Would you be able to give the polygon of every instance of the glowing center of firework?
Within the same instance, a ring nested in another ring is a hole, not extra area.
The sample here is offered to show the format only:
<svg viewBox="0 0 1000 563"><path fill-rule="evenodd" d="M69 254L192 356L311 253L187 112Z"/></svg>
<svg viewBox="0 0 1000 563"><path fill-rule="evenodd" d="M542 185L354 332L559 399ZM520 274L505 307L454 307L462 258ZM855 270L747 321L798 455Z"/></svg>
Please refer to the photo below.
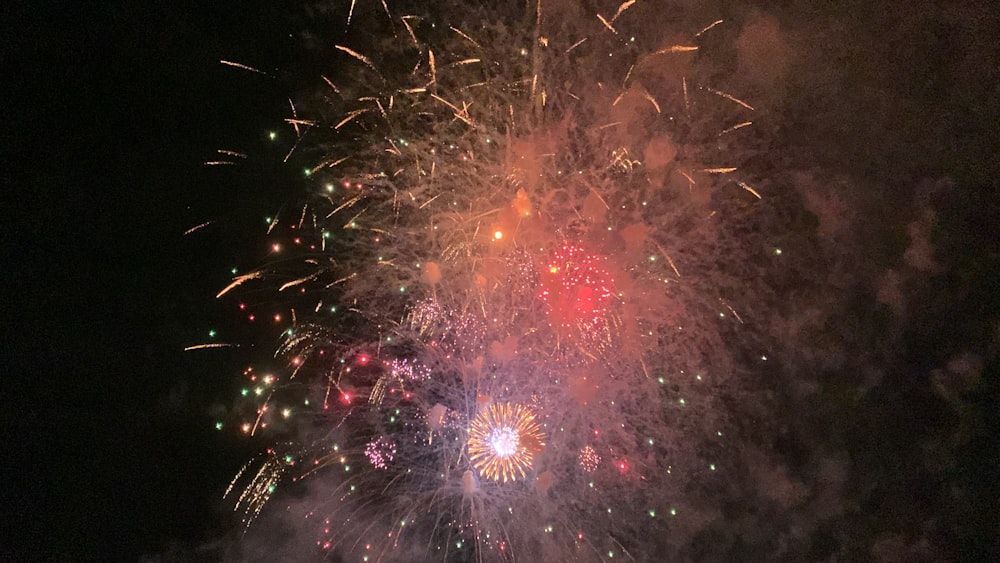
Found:
<svg viewBox="0 0 1000 563"><path fill-rule="evenodd" d="M514 455L517 451L519 442L517 432L511 428L499 428L493 432L490 438L490 443L496 455L500 457L509 457Z"/></svg>
<svg viewBox="0 0 1000 563"><path fill-rule="evenodd" d="M496 481L508 482L524 477L527 470L531 468L534 459L545 447L545 437L534 413L529 408L519 404L504 403L490 405L479 413L470 426L467 445L470 461L483 477Z"/></svg>

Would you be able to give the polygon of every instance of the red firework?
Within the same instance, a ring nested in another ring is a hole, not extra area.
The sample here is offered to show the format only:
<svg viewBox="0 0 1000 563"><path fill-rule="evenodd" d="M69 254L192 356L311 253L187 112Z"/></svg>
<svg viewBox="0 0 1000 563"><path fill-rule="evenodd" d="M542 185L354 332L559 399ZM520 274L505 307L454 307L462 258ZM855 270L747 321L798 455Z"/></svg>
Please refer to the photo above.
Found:
<svg viewBox="0 0 1000 563"><path fill-rule="evenodd" d="M577 328L585 332L590 332L602 326L610 309L610 304L613 293L613 281L609 273L602 265L603 257L590 254L580 247L570 244L566 244L551 253L542 275L541 286L539 297L547 306L550 325L560 330Z"/></svg>

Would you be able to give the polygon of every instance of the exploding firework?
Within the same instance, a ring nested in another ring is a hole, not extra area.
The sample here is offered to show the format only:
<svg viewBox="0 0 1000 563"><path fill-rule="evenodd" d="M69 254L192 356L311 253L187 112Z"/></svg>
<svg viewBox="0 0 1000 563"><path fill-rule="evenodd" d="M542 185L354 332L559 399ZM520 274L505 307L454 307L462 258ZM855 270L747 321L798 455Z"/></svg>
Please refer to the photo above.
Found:
<svg viewBox="0 0 1000 563"><path fill-rule="evenodd" d="M580 451L578 458L578 463L586 472L591 473L597 469L601 461L601 458L592 447L588 445L583 447Z"/></svg>
<svg viewBox="0 0 1000 563"><path fill-rule="evenodd" d="M715 23L681 43L653 33L636 39L618 32L645 8L628 1L595 18L568 6L537 3L530 17L483 10L457 23L437 13L354 18L351 31L366 21L361 46L335 45L339 75L323 76L321 91L291 104L289 162L303 162L312 193L306 202L267 220L268 264L236 276L218 297L246 291L236 310L248 321L272 318L283 340L276 357L287 363L264 381L251 368L243 395L251 409L238 423L250 437L267 431L296 441L297 453L268 458L239 501L249 526L289 473L300 487L324 482L317 510L327 511L317 544L320 549L367 560L599 560L619 554L643 559L679 541L685 526L669 528L652 514L676 514L685 489L706 478L726 423L715 394L733 372L724 337L740 319L721 295L744 282L729 226L759 196L720 150L749 132L748 103L709 84L713 73L698 65L699 40ZM275 296L263 299L243 286L272 283Z"/></svg>
<svg viewBox="0 0 1000 563"><path fill-rule="evenodd" d="M506 483L524 477L526 470L531 469L533 460L544 448L544 436L534 414L522 405L505 403L500 405L492 404L477 416L470 425L468 436L468 451L471 462L481 475L489 479Z"/></svg>

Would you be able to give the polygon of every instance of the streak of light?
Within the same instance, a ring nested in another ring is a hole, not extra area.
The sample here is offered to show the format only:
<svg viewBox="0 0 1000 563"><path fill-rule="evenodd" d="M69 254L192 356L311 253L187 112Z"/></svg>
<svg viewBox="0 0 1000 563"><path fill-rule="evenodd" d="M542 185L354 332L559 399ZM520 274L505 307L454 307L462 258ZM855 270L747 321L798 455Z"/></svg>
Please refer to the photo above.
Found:
<svg viewBox="0 0 1000 563"><path fill-rule="evenodd" d="M744 323L739 315L733 307L729 305L725 300L719 299L741 324L745 324Z"/></svg>
<svg viewBox="0 0 1000 563"><path fill-rule="evenodd" d="M234 278L236 279L217 294L216 298L220 298L231 290L249 280L262 278L263 274L260 270Z"/></svg>
<svg viewBox="0 0 1000 563"><path fill-rule="evenodd" d="M352 206L360 200L362 196L358 195L345 202L329 213L325 218L329 218L338 212L344 209L344 208Z"/></svg>
<svg viewBox="0 0 1000 563"><path fill-rule="evenodd" d="M657 248L667 261L679 279L681 275L673 260L672 259L659 243L655 243Z"/></svg>
<svg viewBox="0 0 1000 563"><path fill-rule="evenodd" d="M615 15L612 17L611 22L616 21L619 16L625 11L635 4L637 0L627 0L621 4L618 8Z"/></svg>
<svg viewBox="0 0 1000 563"><path fill-rule="evenodd" d="M340 284L348 281L356 277L358 273L353 273L348 276L339 279L325 286L326 289Z"/></svg>
<svg viewBox="0 0 1000 563"><path fill-rule="evenodd" d="M605 205L606 209L610 210L611 209L607 202L606 201L601 195L601 194L597 192L595 188L591 187L590 186L590 191Z"/></svg>
<svg viewBox="0 0 1000 563"><path fill-rule="evenodd" d="M735 131L748 126L752 125L753 122L747 121L735 125L724 130L717 135L721 137L721 136Z"/></svg>
<svg viewBox="0 0 1000 563"><path fill-rule="evenodd" d="M615 34L619 33L617 31L608 20L604 18L601 14L597 14L597 17L605 27L613 33Z"/></svg>
<svg viewBox="0 0 1000 563"><path fill-rule="evenodd" d="M414 46L419 47L419 43L416 38L412 28L409 23L408 19L420 19L416 16L408 15L400 18L403 24L407 30L413 42Z"/></svg>
<svg viewBox="0 0 1000 563"><path fill-rule="evenodd" d="M240 347L236 344L226 343L208 343L202 344L189 346L182 349L185 351L189 351L202 349L217 348Z"/></svg>
<svg viewBox="0 0 1000 563"><path fill-rule="evenodd" d="M323 168L332 168L346 161L346 160L351 157L343 157L334 161L326 161L321 163L309 171L313 174L319 170Z"/></svg>
<svg viewBox="0 0 1000 563"><path fill-rule="evenodd" d="M745 183L739 180L738 184L745 190L757 197L757 199L762 199L761 195L753 188Z"/></svg>
<svg viewBox="0 0 1000 563"><path fill-rule="evenodd" d="M725 21L721 19L715 21L694 35L695 37L699 37L706 32L712 29Z"/></svg>
<svg viewBox="0 0 1000 563"><path fill-rule="evenodd" d="M348 113L346 117L334 126L334 129L340 129L344 125L355 119L355 118L359 116L372 110L369 109L361 109L357 110L354 110Z"/></svg>
<svg viewBox="0 0 1000 563"><path fill-rule="evenodd" d="M450 29L462 37L470 42L478 48L482 50L482 46L471 37L465 33L458 29L454 27L450 27Z"/></svg>
<svg viewBox="0 0 1000 563"><path fill-rule="evenodd" d="M583 38L578 41L569 47L563 54L567 54L574 49L582 44L587 41L587 38Z"/></svg>
<svg viewBox="0 0 1000 563"><path fill-rule="evenodd" d="M645 92L644 95L645 99L646 99L653 105L656 110L658 114L661 113L661 109L659 105L653 96L647 92Z"/></svg>
<svg viewBox="0 0 1000 563"><path fill-rule="evenodd" d="M432 50L428 49L428 57L431 74L431 79L430 84L436 84L436 63L434 54Z"/></svg>
<svg viewBox="0 0 1000 563"><path fill-rule="evenodd" d="M692 176L690 175L686 172L682 170L679 170L679 173L688 180L689 184L689 188L692 186L696 185L696 183Z"/></svg>
<svg viewBox="0 0 1000 563"><path fill-rule="evenodd" d="M679 53L696 51L700 48L696 46L673 45L654 52L652 55L667 54Z"/></svg>
<svg viewBox="0 0 1000 563"><path fill-rule="evenodd" d="M323 80L328 84L333 91L339 95L341 95L341 91L340 90L328 77L324 76L322 76Z"/></svg>
<svg viewBox="0 0 1000 563"><path fill-rule="evenodd" d="M705 89L710 92L714 94L734 102L752 111L756 109L745 102L729 94L706 86Z"/></svg>
<svg viewBox="0 0 1000 563"><path fill-rule="evenodd" d="M191 234L211 224L213 221L208 221L193 227L184 232L183 235L184 236Z"/></svg>
<svg viewBox="0 0 1000 563"><path fill-rule="evenodd" d="M362 62L377 74L381 75L376 68L370 59L359 53L347 47L339 45L335 45L335 48L344 52Z"/></svg>
<svg viewBox="0 0 1000 563"><path fill-rule="evenodd" d="M690 108L688 88L686 77L682 77L683 96L685 108L685 113L687 117L690 117Z"/></svg>
<svg viewBox="0 0 1000 563"><path fill-rule="evenodd" d="M218 61L223 64L244 70L264 75L269 77L268 73L259 70L253 67L239 63L225 60Z"/></svg>

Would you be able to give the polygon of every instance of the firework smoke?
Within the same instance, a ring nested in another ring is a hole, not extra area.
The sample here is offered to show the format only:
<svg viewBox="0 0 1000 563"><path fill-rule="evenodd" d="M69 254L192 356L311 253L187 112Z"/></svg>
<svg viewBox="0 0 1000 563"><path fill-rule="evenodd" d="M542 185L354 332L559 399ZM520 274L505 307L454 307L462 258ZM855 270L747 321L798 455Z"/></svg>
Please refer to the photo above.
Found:
<svg viewBox="0 0 1000 563"><path fill-rule="evenodd" d="M346 39L329 53L336 71L318 78L318 89L291 102L288 125L296 137L285 161L306 163L310 197L268 221L270 261L248 273L238 274L218 297L235 300L248 320L271 318L283 332L273 372L247 369L250 412L238 424L246 435L277 438L260 463L237 476L232 486L247 527L285 485L325 491L301 525L312 527L318 554L335 553L347 560L651 560L684 544L719 508L694 504L686 490L715 486L729 425L723 402L767 355L746 331L743 317L764 306L745 297L764 294L752 272L762 260L762 235L744 229L768 193L742 163L755 155L754 106L728 89L705 47L725 24L678 20L676 31L628 35L629 22L656 8L629 1L592 15L568 5L538 3L529 14L471 9L461 18L385 10L352 16Z"/></svg>

